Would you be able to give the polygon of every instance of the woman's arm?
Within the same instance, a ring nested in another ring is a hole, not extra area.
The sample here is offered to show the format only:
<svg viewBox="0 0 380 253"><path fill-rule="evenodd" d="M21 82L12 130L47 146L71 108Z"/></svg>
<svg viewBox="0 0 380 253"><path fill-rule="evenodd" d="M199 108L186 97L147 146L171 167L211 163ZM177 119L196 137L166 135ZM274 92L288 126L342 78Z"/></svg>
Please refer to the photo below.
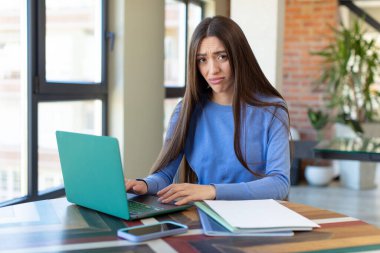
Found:
<svg viewBox="0 0 380 253"><path fill-rule="evenodd" d="M177 157L177 158L170 162L167 166L143 179L142 179L146 184L148 188L147 191L148 194L156 194L160 190L173 183L173 180L178 170L180 164L183 157L183 151ZM182 102L179 102L174 110L170 120L164 142L164 145L166 145L172 137L175 128L178 121L179 116L182 104Z"/></svg>
<svg viewBox="0 0 380 253"><path fill-rule="evenodd" d="M181 153L176 159L171 162L164 168L159 171L154 173L143 179L146 183L148 187L148 189L147 193L150 194L155 194L162 189L173 183L173 180L178 170L178 168L180 164L183 157L183 153Z"/></svg>
<svg viewBox="0 0 380 253"><path fill-rule="evenodd" d="M132 191L137 194L149 194L154 195L160 190L166 187L172 183L182 158L183 154L181 153L178 158L171 162L166 167L159 171L143 179L125 179L125 185L127 191Z"/></svg>

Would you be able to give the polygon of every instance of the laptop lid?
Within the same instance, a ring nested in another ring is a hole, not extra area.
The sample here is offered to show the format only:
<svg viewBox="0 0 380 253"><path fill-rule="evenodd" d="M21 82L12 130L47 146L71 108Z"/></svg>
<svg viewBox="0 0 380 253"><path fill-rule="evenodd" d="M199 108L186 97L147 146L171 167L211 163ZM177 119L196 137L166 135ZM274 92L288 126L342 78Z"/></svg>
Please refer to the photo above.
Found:
<svg viewBox="0 0 380 253"><path fill-rule="evenodd" d="M130 219L128 208L127 194L125 190L124 178L118 142L116 138L104 136L96 136L69 132L57 131L56 135L66 194L68 201L86 207L125 219Z"/></svg>
<svg viewBox="0 0 380 253"><path fill-rule="evenodd" d="M125 189L124 178L118 142L116 138L105 136L98 136L61 131L57 131L56 135L66 194L68 201L89 208L128 220L133 219L138 219L183 210L188 208L192 205L185 205L177 206L173 204L161 204L156 196L139 196L132 194L127 194ZM152 207L148 212L131 214L128 209L128 199Z"/></svg>

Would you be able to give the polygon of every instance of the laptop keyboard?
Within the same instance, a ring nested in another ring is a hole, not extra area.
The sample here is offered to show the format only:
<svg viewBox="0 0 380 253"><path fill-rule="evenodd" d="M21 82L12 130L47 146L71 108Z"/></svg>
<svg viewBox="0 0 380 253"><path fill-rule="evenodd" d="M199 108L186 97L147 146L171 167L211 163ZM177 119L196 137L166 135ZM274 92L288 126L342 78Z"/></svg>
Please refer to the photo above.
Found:
<svg viewBox="0 0 380 253"><path fill-rule="evenodd" d="M147 205L142 203L129 200L128 203L129 212L132 214L137 214L146 213L152 211L164 210L163 209L163 208L156 207Z"/></svg>

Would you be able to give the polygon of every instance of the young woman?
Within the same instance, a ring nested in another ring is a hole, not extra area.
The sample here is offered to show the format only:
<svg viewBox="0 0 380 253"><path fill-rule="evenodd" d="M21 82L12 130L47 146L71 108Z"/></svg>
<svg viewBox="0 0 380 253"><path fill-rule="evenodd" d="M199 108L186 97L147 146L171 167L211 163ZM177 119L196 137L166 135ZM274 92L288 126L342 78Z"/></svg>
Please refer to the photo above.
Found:
<svg viewBox="0 0 380 253"><path fill-rule="evenodd" d="M152 174L143 179L126 180L127 191L133 191L139 194L157 194L163 203L174 201L179 205L198 200L213 199L235 200L240 199L262 199L266 198L281 199L286 198L289 188L290 154L289 145L289 117L285 101L279 93L269 82L263 73L240 27L229 18L217 16L204 19L196 28L191 40L188 61L188 81L184 97L174 110L162 150L152 169ZM186 183L173 183L182 159L185 165L183 174Z"/></svg>

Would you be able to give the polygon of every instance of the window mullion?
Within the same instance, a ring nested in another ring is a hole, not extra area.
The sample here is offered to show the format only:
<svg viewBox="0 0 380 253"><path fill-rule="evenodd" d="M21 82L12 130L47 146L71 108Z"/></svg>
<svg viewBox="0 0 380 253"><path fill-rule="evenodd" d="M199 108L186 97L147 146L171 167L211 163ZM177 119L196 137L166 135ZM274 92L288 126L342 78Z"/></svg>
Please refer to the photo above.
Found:
<svg viewBox="0 0 380 253"><path fill-rule="evenodd" d="M188 61L186 59L187 59L188 51L188 30L189 30L188 26L189 8L189 3L187 0L186 5L185 14L185 66L185 72L184 70L185 76L185 85L186 87L188 71L187 70ZM184 87L183 89L185 89Z"/></svg>
<svg viewBox="0 0 380 253"><path fill-rule="evenodd" d="M40 7L37 0L28 1L28 9L27 7L28 15L27 26L28 48L27 52L28 70L27 88L28 96L28 118L27 122L28 143L27 147L28 153L28 198L32 200L36 198L38 194L37 154L37 109L37 101L34 92L37 87L36 79L37 73L37 60L38 50L37 45L38 33L37 29L38 25L38 13L41 12Z"/></svg>

